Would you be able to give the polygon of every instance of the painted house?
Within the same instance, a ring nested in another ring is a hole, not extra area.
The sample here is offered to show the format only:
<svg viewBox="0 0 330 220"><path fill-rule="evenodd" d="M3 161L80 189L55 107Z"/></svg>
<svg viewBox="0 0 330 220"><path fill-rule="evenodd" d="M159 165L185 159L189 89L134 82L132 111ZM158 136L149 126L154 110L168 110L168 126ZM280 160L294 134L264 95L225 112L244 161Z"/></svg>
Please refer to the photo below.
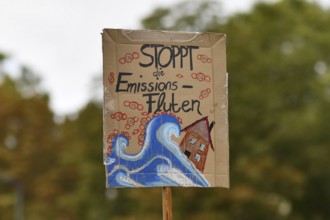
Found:
<svg viewBox="0 0 330 220"><path fill-rule="evenodd" d="M202 172L204 171L206 161L208 153L210 146L214 152L214 149L211 138L210 133L214 125L214 121L209 125L208 117L204 117L181 130L186 133L180 144L180 149L196 167L196 168Z"/></svg>

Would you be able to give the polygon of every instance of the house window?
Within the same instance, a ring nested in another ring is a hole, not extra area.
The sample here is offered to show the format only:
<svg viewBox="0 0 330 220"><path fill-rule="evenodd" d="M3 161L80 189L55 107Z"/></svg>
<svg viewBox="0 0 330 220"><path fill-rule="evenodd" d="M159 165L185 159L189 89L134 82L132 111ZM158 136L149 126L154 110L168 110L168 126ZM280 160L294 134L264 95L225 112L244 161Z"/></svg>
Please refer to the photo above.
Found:
<svg viewBox="0 0 330 220"><path fill-rule="evenodd" d="M199 149L202 151L206 150L205 149L205 144L201 143L200 144Z"/></svg>
<svg viewBox="0 0 330 220"><path fill-rule="evenodd" d="M194 136L190 136L189 141L190 144L194 144L197 140Z"/></svg>
<svg viewBox="0 0 330 220"><path fill-rule="evenodd" d="M189 158L191 154L191 152L187 150L185 150L184 154Z"/></svg>
<svg viewBox="0 0 330 220"><path fill-rule="evenodd" d="M199 162L201 158L201 157L197 152L194 156L194 159Z"/></svg>

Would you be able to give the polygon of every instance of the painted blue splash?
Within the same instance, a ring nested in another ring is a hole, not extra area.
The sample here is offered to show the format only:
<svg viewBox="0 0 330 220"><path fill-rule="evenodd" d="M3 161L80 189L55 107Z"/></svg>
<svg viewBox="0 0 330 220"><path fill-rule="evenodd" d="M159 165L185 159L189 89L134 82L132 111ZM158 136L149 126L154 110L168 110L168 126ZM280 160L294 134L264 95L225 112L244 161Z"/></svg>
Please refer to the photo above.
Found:
<svg viewBox="0 0 330 220"><path fill-rule="evenodd" d="M136 154L129 154L125 152L125 148L129 147L129 140L123 135L117 135L113 142L113 148L110 154L105 158L105 162L107 174L107 185L111 187L143 187L166 186L190 186L207 187L210 185L202 173L195 167L181 151L177 143L171 140L172 135L179 137L181 128L177 118L166 114L154 117L147 125L145 132L145 140L142 148L140 152Z"/></svg>

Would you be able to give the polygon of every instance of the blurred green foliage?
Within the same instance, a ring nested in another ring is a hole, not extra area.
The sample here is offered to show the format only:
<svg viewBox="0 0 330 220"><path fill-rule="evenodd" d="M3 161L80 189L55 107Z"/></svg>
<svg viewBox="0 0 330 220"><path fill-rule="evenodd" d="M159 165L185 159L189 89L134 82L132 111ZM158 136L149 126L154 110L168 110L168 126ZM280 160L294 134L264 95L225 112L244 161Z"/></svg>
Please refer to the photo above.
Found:
<svg viewBox="0 0 330 220"><path fill-rule="evenodd" d="M186 1L169 8L158 8L142 21L145 28L171 30L222 32L227 34L227 67L229 74L229 101L231 186L230 190L222 189L173 188L173 209L174 219L273 220L330 220L330 174L328 170L330 166L330 137L328 133L330 129L330 28L330 12L309 1L297 0L284 0L273 3L257 3L250 12L223 16L220 5L214 1ZM60 124L48 106L49 96L38 89L40 79L27 68L22 68L20 78L9 77L1 68L1 64L7 57L0 53L0 215L0 219L14 219L15 187L4 180L11 177L24 185L25 219L78 219L162 219L161 188L141 189L119 189L105 190L105 173L102 163L102 105L94 100L74 115L66 116Z"/></svg>

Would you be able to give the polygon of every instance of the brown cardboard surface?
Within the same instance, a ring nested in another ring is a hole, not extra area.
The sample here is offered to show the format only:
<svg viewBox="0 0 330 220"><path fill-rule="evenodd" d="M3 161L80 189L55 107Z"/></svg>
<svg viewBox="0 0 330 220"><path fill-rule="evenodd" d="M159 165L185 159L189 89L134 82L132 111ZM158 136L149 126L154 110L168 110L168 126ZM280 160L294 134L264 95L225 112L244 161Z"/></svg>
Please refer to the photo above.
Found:
<svg viewBox="0 0 330 220"><path fill-rule="evenodd" d="M103 42L104 98L104 119L104 163L106 167L107 187L138 187L171 186L224 187L229 187L229 162L227 86L226 59L226 39L224 34L214 33L196 33L136 30L104 29L102 34Z"/></svg>

